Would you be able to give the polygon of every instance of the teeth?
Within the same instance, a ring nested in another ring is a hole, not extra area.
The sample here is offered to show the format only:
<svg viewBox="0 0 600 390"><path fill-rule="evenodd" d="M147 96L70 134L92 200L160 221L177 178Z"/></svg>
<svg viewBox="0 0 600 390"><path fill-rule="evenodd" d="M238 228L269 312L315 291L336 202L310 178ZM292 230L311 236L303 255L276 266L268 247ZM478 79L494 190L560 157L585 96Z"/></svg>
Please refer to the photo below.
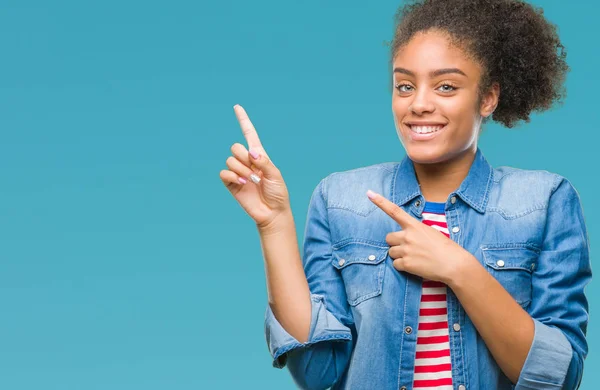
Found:
<svg viewBox="0 0 600 390"><path fill-rule="evenodd" d="M410 126L411 130L417 133L422 134L431 133L439 130L443 128L443 126L439 125L437 126Z"/></svg>

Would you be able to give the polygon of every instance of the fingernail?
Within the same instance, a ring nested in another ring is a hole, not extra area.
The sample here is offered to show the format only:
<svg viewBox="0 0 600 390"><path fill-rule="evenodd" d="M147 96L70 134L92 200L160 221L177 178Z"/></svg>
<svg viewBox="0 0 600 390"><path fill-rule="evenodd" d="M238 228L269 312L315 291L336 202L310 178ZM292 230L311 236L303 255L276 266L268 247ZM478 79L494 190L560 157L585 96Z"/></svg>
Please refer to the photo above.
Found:
<svg viewBox="0 0 600 390"><path fill-rule="evenodd" d="M251 174L250 176L250 180L256 184L258 184L259 183L261 179L255 174Z"/></svg>
<svg viewBox="0 0 600 390"><path fill-rule="evenodd" d="M376 193L370 190L367 191L367 195L370 199L374 199L376 197Z"/></svg>
<svg viewBox="0 0 600 390"><path fill-rule="evenodd" d="M247 183L247 180L243 179L245 178L239 177L238 179L240 183L245 184Z"/></svg>
<svg viewBox="0 0 600 390"><path fill-rule="evenodd" d="M256 160L257 158L258 160L259 155L256 151L252 150L249 150L250 155Z"/></svg>

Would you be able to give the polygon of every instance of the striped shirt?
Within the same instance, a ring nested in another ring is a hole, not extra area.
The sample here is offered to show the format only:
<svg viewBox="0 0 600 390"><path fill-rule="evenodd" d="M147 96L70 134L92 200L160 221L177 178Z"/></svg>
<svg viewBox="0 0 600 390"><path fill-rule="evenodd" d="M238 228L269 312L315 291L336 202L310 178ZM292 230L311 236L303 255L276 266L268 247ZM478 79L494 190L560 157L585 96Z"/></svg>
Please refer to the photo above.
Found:
<svg viewBox="0 0 600 390"><path fill-rule="evenodd" d="M424 279L422 285L422 292L419 312L413 390L429 389L444 390L453 390L449 340L449 331L448 326L446 285L440 282ZM448 237L449 236L444 209L445 203L426 202L423 214L423 223L438 230Z"/></svg>

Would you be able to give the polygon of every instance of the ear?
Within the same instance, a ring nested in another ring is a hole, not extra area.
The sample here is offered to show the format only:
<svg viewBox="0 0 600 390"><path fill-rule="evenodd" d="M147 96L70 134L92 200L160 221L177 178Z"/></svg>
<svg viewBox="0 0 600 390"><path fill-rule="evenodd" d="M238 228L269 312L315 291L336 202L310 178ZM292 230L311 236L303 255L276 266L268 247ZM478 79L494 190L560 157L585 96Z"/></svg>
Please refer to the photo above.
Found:
<svg viewBox="0 0 600 390"><path fill-rule="evenodd" d="M487 117L493 113L496 108L498 104L500 93L500 87L498 82L494 82L482 98L481 102L480 111L480 115L483 117Z"/></svg>

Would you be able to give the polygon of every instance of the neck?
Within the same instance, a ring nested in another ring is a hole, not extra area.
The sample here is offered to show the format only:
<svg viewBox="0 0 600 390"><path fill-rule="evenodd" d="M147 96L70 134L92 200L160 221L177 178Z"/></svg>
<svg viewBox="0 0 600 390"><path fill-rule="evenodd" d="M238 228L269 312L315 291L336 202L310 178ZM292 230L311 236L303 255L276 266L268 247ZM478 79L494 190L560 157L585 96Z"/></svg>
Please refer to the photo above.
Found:
<svg viewBox="0 0 600 390"><path fill-rule="evenodd" d="M444 203L447 201L449 194L458 189L463 181L466 177L474 160L476 148L472 149L471 148L448 160L436 163L426 164L418 163L413 161L416 176L419 183L421 192L426 201Z"/></svg>

